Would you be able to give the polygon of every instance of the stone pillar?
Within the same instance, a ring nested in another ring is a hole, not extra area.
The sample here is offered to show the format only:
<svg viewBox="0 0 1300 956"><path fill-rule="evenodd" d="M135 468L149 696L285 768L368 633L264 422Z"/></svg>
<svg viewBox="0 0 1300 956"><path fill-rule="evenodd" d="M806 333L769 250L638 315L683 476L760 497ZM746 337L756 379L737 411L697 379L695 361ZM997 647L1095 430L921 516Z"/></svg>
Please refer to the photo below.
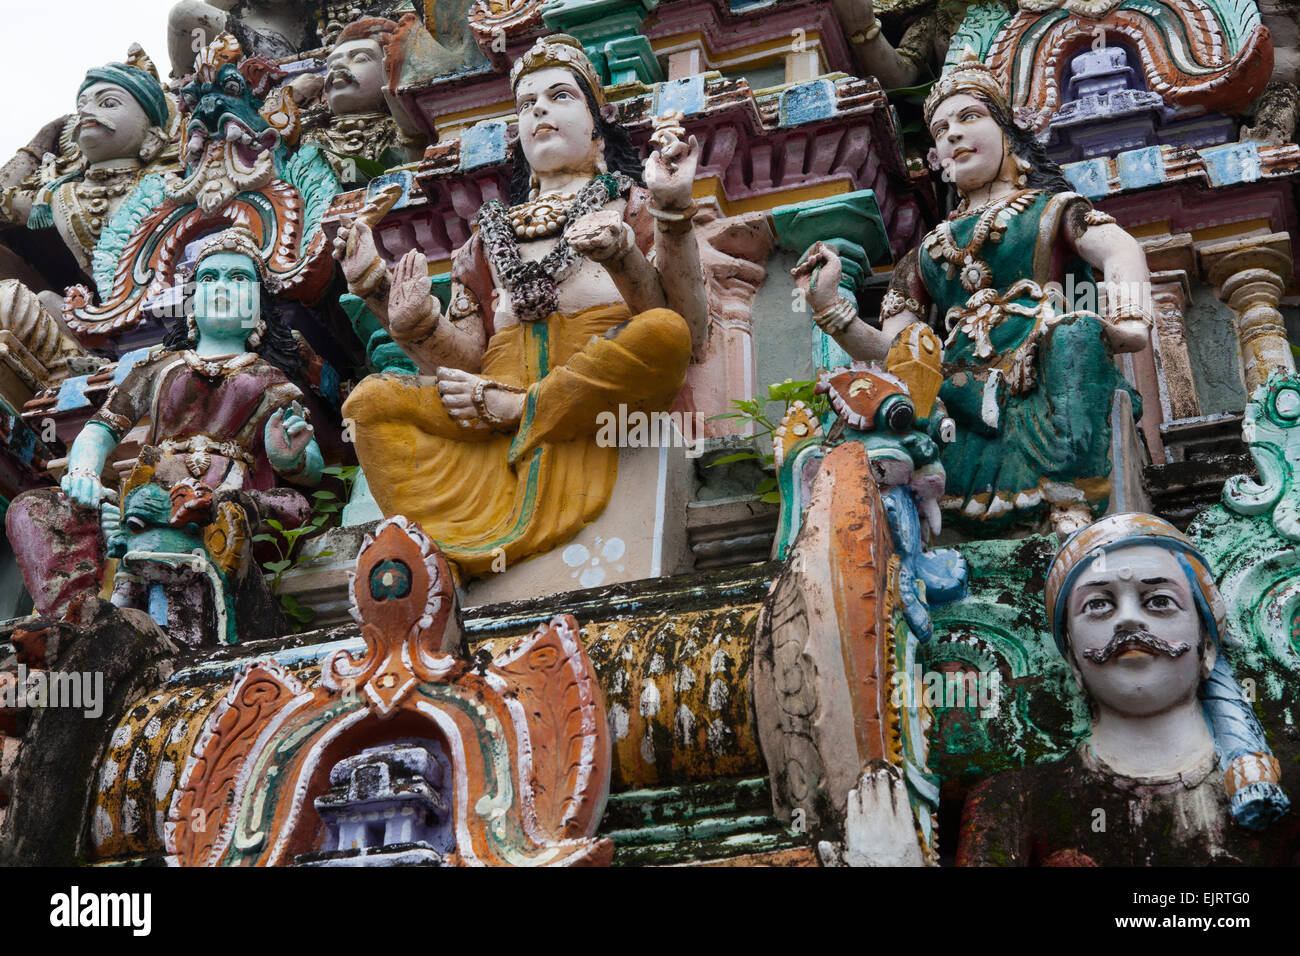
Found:
<svg viewBox="0 0 1300 956"><path fill-rule="evenodd" d="M1184 312L1190 299L1190 281L1187 271L1177 270L1151 273L1152 294L1156 309L1153 343L1160 380L1160 398L1165 420L1174 420L1197 417L1201 414L1199 402L1194 383L1184 321Z"/></svg>
<svg viewBox="0 0 1300 956"><path fill-rule="evenodd" d="M1249 396L1275 370L1296 371L1278 302L1293 279L1293 262L1289 234L1275 233L1270 235L1240 239L1205 247L1201 251L1202 263L1220 298L1227 303L1237 317L1238 333L1246 391Z"/></svg>

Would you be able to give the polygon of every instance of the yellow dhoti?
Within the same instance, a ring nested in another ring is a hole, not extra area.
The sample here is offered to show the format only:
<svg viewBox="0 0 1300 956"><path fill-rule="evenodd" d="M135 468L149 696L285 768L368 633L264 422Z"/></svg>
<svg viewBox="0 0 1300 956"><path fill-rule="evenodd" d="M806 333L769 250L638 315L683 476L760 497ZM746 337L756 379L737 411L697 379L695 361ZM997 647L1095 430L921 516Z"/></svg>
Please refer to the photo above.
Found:
<svg viewBox="0 0 1300 956"><path fill-rule="evenodd" d="M601 513L610 499L617 473L618 448L595 444L600 412L668 410L683 385L691 351L690 331L678 313L660 308L633 316L621 305L593 307L570 316L554 313L542 322L522 323L494 334L487 347L480 375L489 380L527 388L525 410L516 435L465 429L446 413L432 377L385 374L368 376L349 395L342 414L353 421L357 453L376 501L385 516L400 514L419 522L464 576L476 576L521 561L566 541Z"/></svg>

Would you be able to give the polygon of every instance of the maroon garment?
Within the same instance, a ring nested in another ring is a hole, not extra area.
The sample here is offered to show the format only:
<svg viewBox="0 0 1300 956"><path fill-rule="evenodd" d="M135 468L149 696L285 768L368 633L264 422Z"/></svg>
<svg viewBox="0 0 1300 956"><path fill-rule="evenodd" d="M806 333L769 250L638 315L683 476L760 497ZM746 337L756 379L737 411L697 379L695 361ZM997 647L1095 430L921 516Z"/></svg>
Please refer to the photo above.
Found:
<svg viewBox="0 0 1300 956"><path fill-rule="evenodd" d="M110 428L119 439L146 415L152 416L146 445L158 446L166 440L181 441L202 435L216 442L232 441L252 459L243 480L236 485L248 490L267 490L277 483L265 450L264 435L266 423L276 411L304 398L301 392L281 370L257 356L247 364L210 378L190 367L178 352L161 352L135 365L92 419ZM212 462L200 479L214 489L226 479L232 459L211 452ZM179 469L160 466L158 475L165 485L177 479ZM192 457L165 451L163 456Z"/></svg>

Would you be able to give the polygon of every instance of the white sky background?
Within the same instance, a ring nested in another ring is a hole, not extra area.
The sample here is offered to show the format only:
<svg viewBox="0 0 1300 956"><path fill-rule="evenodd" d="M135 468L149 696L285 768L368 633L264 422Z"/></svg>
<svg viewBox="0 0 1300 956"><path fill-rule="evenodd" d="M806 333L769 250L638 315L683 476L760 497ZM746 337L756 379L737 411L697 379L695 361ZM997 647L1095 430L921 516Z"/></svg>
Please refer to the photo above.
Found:
<svg viewBox="0 0 1300 956"><path fill-rule="evenodd" d="M166 19L173 0L0 0L0 24L4 24L0 49L0 166L5 162L49 121L74 110L76 94L88 68L124 59L130 43L139 41L165 81L171 68L166 47Z"/></svg>

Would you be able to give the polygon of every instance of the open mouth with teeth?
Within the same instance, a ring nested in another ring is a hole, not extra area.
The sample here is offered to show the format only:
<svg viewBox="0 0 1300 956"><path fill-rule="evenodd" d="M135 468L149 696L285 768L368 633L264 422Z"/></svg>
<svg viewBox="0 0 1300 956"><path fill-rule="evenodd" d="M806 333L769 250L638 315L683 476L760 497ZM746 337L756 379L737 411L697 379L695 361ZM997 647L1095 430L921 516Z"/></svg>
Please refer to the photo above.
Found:
<svg viewBox="0 0 1300 956"><path fill-rule="evenodd" d="M186 158L188 163L195 164L201 159L210 144L223 142L234 169L239 172L252 173L258 166L264 153L273 150L278 143L279 135L275 129L267 128L257 133L238 118L228 113L221 118L220 133L214 136L205 124L197 120L192 121L187 129Z"/></svg>

